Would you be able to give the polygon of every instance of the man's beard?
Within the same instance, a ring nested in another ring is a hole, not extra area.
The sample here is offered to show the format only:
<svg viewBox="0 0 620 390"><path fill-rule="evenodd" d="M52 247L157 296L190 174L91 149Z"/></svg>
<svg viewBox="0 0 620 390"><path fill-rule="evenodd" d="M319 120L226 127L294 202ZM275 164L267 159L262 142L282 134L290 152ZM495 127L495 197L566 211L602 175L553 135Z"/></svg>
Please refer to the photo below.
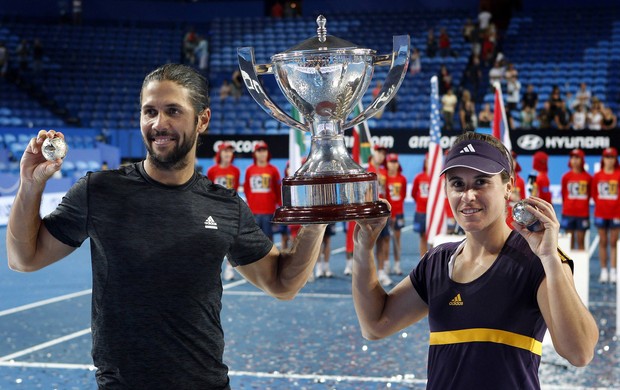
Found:
<svg viewBox="0 0 620 390"><path fill-rule="evenodd" d="M185 138L185 141L181 143L168 154L164 156L155 153L150 143L145 142L148 154L147 159L157 168L163 170L180 170L188 166L187 156L194 146L195 141L190 138Z"/></svg>

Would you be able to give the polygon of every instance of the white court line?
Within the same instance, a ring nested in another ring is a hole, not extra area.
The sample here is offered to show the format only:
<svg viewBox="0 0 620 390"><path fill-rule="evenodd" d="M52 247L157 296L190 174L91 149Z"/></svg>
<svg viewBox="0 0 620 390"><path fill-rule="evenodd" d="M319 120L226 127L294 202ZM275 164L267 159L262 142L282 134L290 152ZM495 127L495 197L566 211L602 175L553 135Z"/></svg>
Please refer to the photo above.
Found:
<svg viewBox="0 0 620 390"><path fill-rule="evenodd" d="M277 372L273 373L238 371L230 371L229 376L251 376L259 378L299 379L336 381L340 382L344 381L348 382L352 381L361 382L404 383L409 384L426 384L427 380L425 379L420 379L408 378L401 375L390 377L372 377L362 376L340 375L329 375L307 374L281 373Z"/></svg>
<svg viewBox="0 0 620 390"><path fill-rule="evenodd" d="M12 360L12 359L52 346L82 336L91 332L91 328L90 327L80 331L43 343L34 346L2 357L0 357L0 362Z"/></svg>
<svg viewBox="0 0 620 390"><path fill-rule="evenodd" d="M247 283L247 280L246 280L242 278L238 281L233 282L229 283L223 285L223 290L225 290L231 288Z"/></svg>
<svg viewBox="0 0 620 390"><path fill-rule="evenodd" d="M92 293L92 289L85 290L60 296L36 302L13 308L0 311L0 317L3 316L16 313L22 311L27 310L45 305L62 301L85 295Z"/></svg>
<svg viewBox="0 0 620 390"><path fill-rule="evenodd" d="M30 362L0 361L0 367L4 366L5 367L35 368L60 369L86 370L92 371L97 369L94 365L78 364L56 363Z"/></svg>
<svg viewBox="0 0 620 390"><path fill-rule="evenodd" d="M600 238L597 234L594 239L590 245L588 256L588 259L591 259L593 255L593 254L598 248L598 246Z"/></svg>

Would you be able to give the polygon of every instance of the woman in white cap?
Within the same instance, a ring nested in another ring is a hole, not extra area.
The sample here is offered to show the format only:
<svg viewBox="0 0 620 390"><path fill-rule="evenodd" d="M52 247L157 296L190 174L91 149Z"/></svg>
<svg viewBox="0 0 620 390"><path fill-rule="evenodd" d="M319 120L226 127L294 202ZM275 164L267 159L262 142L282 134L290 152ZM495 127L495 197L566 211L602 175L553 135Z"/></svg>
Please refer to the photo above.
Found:
<svg viewBox="0 0 620 390"><path fill-rule="evenodd" d="M382 339L427 317L430 329L430 344L428 360L428 389L539 389L538 368L541 360L543 335L548 327L557 352L575 366L584 366L592 360L598 336L596 323L576 293L571 272L572 264L557 248L559 224L552 205L538 198L529 198L526 209L537 217L543 229L535 232L513 222L514 231L505 223L506 204L514 185L513 161L509 153L497 139L485 134L469 132L458 137L445 160L445 192L458 224L465 230L466 238L462 241L440 245L427 252L413 271L387 294L380 285L375 274L372 248L386 218L358 222L354 234L353 297L363 336L368 339Z"/></svg>

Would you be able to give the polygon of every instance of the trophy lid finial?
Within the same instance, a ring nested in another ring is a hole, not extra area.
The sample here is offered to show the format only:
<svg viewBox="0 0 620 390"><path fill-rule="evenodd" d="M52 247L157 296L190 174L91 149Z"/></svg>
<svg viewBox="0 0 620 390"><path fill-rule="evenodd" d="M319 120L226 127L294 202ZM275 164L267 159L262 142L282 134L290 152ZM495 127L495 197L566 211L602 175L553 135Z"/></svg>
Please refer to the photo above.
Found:
<svg viewBox="0 0 620 390"><path fill-rule="evenodd" d="M323 15L319 15L317 18L316 22L318 26L317 31L317 35L320 42L325 42L326 40L327 31L325 26L326 24L326 19Z"/></svg>

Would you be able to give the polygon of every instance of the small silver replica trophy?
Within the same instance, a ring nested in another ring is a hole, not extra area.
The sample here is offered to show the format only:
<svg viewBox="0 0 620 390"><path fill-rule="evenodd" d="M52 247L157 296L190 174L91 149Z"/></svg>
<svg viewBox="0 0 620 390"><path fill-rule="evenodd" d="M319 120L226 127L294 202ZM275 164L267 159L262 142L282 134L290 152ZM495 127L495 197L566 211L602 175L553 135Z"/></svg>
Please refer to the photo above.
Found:
<svg viewBox="0 0 620 390"><path fill-rule="evenodd" d="M513 218L519 224L527 227L531 231L535 232L543 230L543 226L542 225L535 215L525 209L527 202L524 200L519 200L514 206L512 210Z"/></svg>
<svg viewBox="0 0 620 390"><path fill-rule="evenodd" d="M322 15L317 18L317 36L310 38L283 52L273 55L269 64L255 65L253 47L238 48L239 67L245 84L250 94L269 115L286 125L312 134L310 152L306 161L292 176L282 179L282 194L283 206L276 211L273 222L283 224L327 223L387 216L390 212L386 204L378 200L377 178L375 174L367 172L351 158L345 146L344 131L370 118L382 110L395 95L406 74L409 57L410 40L408 35L393 36L393 53L385 55L376 55L374 50L359 47L352 43L327 34L325 25L327 20ZM279 87L288 100L302 115L304 124L288 115L269 98L258 79L258 75L274 74ZM346 121L369 87L372 78L375 65L391 65L380 93L364 111L350 120Z"/></svg>
<svg viewBox="0 0 620 390"><path fill-rule="evenodd" d="M43 155L47 161L54 161L59 158L64 159L68 151L68 147L64 139L59 137L55 137L51 138L48 138L43 142L41 150Z"/></svg>

